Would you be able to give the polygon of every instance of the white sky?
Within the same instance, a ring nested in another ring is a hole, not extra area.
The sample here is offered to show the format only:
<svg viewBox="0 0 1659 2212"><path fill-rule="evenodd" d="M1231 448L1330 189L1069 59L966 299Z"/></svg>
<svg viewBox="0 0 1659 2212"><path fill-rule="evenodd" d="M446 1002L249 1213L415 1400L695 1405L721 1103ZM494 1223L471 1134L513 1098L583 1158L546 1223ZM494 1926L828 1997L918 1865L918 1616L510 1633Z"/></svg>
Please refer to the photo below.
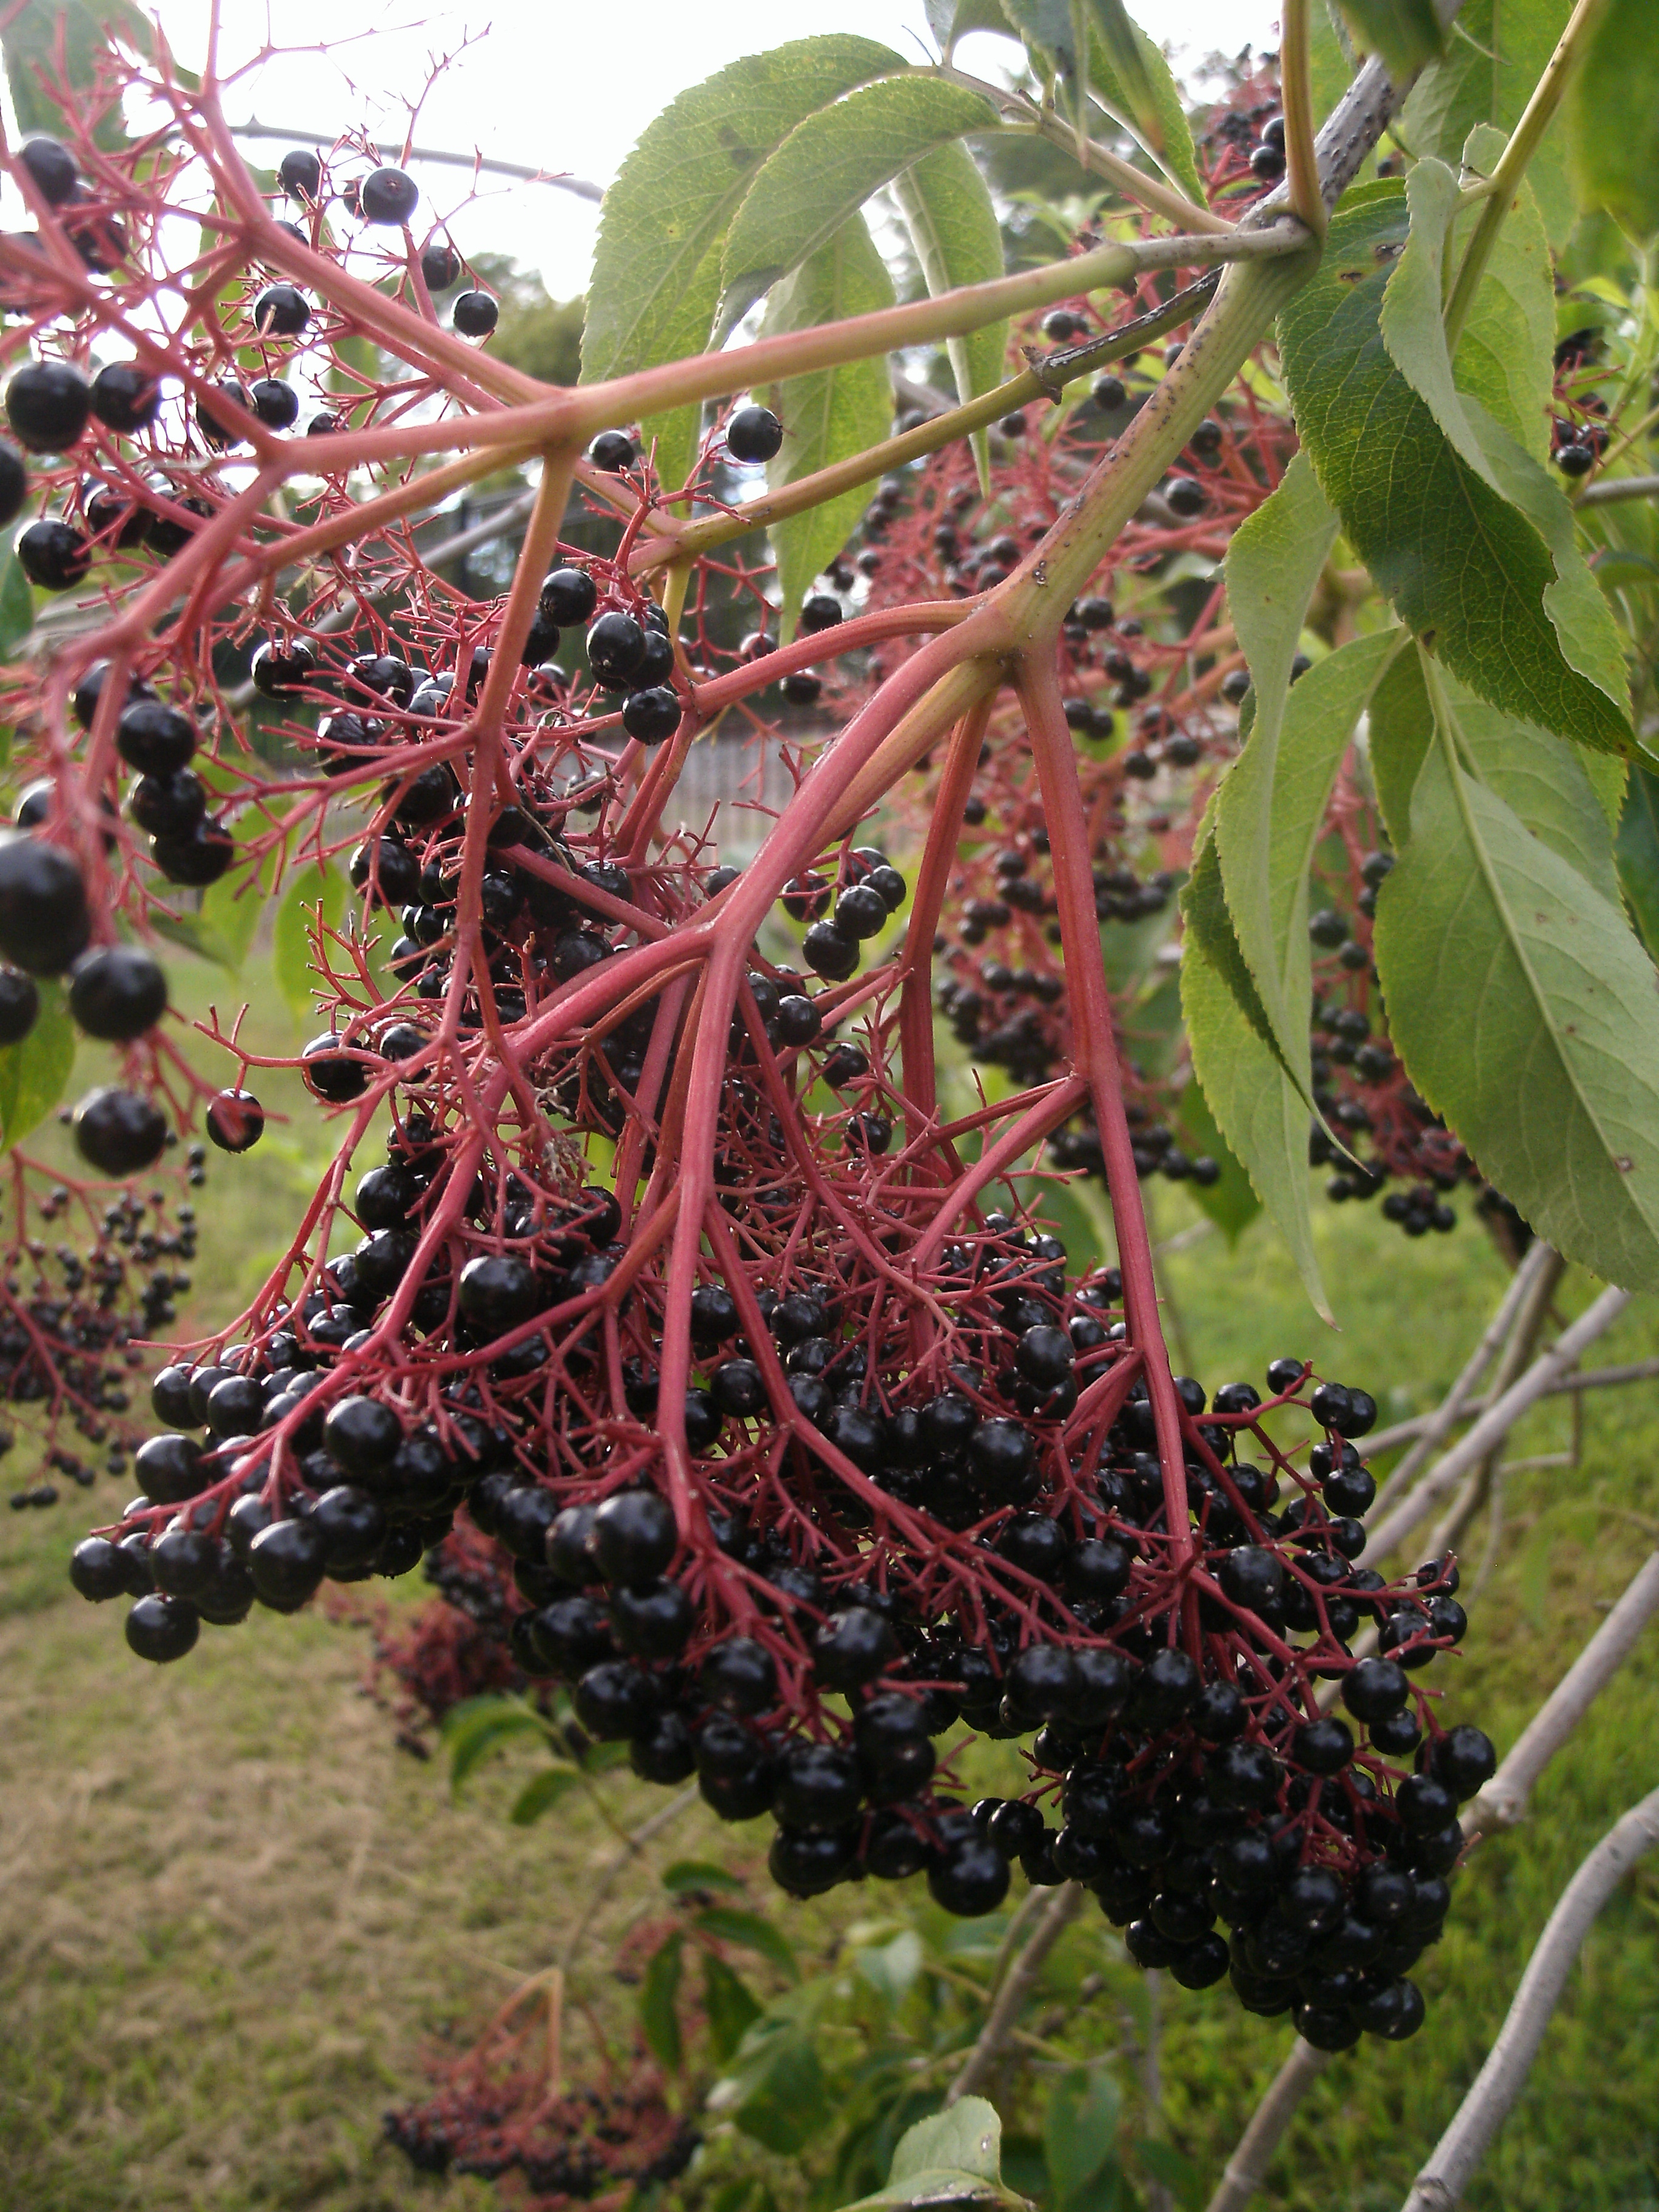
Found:
<svg viewBox="0 0 1659 2212"><path fill-rule="evenodd" d="M229 117L333 132L366 120L377 137L402 137L407 121L402 99L422 91L431 56L456 52L470 33L476 39L435 86L417 125L416 142L562 171L605 184L640 131L677 93L743 54L832 28L883 39L903 54L924 52L923 0L622 0L622 4L556 0L283 0L268 13L259 0L222 0L222 69L248 60L275 36L288 49L326 40L332 52L285 54L231 91ZM585 289L597 216L593 205L561 190L484 179L485 198L458 220L455 236L463 250L508 252L562 298ZM1162 0L1137 12L1176 55L1273 44L1279 0ZM193 64L204 52L207 0L152 0L179 60ZM466 172L435 167L419 172L428 209L446 213L465 194ZM963 65L991 70L1004 43L986 38L963 46ZM281 144L247 143L249 156L274 167Z"/></svg>

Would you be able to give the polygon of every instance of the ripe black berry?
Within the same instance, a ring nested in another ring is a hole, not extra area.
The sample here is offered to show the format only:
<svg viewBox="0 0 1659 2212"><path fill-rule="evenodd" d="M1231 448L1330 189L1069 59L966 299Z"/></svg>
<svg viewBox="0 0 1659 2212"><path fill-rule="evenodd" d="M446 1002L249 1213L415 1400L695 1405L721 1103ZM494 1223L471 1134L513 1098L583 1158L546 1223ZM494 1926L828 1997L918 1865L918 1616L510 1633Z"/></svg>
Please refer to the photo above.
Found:
<svg viewBox="0 0 1659 2212"><path fill-rule="evenodd" d="M214 884L227 872L235 855L235 844L232 835L222 823L203 818L181 833L154 836L150 847L151 859L168 881L200 888Z"/></svg>
<svg viewBox="0 0 1659 2212"><path fill-rule="evenodd" d="M667 1501L653 1492L635 1491L617 1493L596 1509L591 1538L592 1553L601 1573L607 1582L625 1586L647 1582L662 1575L672 1559L678 1541L673 1511Z"/></svg>
<svg viewBox="0 0 1659 2212"><path fill-rule="evenodd" d="M1428 1772L1461 1802L1476 1796L1496 1772L1497 1762L1494 1747L1483 1731L1466 1724L1455 1727L1434 1741L1428 1757Z"/></svg>
<svg viewBox="0 0 1659 2212"><path fill-rule="evenodd" d="M831 1690L851 1690L878 1679L898 1655L898 1643L891 1626L879 1613L863 1607L851 1607L834 1613L814 1632L811 1647L814 1672L820 1685Z"/></svg>
<svg viewBox="0 0 1659 2212"><path fill-rule="evenodd" d="M168 775L187 766L198 747L198 726L191 717L154 696L131 698L123 708L117 726L116 744L122 758L143 775ZM173 826L141 822L141 828Z"/></svg>
<svg viewBox="0 0 1659 2212"><path fill-rule="evenodd" d="M42 453L60 453L75 445L84 433L91 410L91 387L81 371L67 362L52 360L28 362L14 375L6 392L6 410L14 434L27 451Z"/></svg>
<svg viewBox="0 0 1659 2212"><path fill-rule="evenodd" d="M70 525L58 519L45 518L31 524L20 533L15 546L17 558L29 580L43 590L67 590L85 578L92 562L92 548L88 539Z"/></svg>
<svg viewBox="0 0 1659 2212"><path fill-rule="evenodd" d="M135 1174L154 1164L165 1147L168 1126L161 1110L147 1099L111 1085L90 1091L76 1105L73 1116L74 1140L82 1159L100 1173L117 1177Z"/></svg>
<svg viewBox="0 0 1659 2212"><path fill-rule="evenodd" d="M19 1042L30 1033L38 1017L40 1006L39 992L33 978L21 970L8 965L0 966L0 1046L9 1046Z"/></svg>
<svg viewBox="0 0 1659 2212"><path fill-rule="evenodd" d="M62 205L74 199L79 182L79 174L73 155L59 141L42 134L26 140L21 149L19 158L44 198L53 206Z"/></svg>
<svg viewBox="0 0 1659 2212"><path fill-rule="evenodd" d="M1589 474L1596 464L1594 447L1574 440L1559 446L1554 453L1555 464L1563 474L1571 478L1580 478Z"/></svg>
<svg viewBox="0 0 1659 2212"><path fill-rule="evenodd" d="M302 1050L304 1079L315 1095L331 1103L343 1103L362 1095L368 1085L369 1070L362 1060L341 1048L338 1038L331 1034L313 1039Z"/></svg>
<svg viewBox="0 0 1659 2212"><path fill-rule="evenodd" d="M597 680L607 690L628 689L639 672L646 654L646 635L643 628L633 617L617 610L600 615L586 632L586 643L590 665Z"/></svg>
<svg viewBox="0 0 1659 2212"><path fill-rule="evenodd" d="M419 190L412 179L395 167L384 167L372 173L359 187L359 209L364 223L382 227L399 227L407 223L419 202Z"/></svg>
<svg viewBox="0 0 1659 2212"><path fill-rule="evenodd" d="M500 315L500 302L487 292L473 289L459 293L451 309L453 327L460 334L467 337L480 338L487 337L495 329Z"/></svg>
<svg viewBox="0 0 1659 2212"><path fill-rule="evenodd" d="M658 685L629 693L623 706L623 723L628 735L644 744L654 745L674 735L681 719L681 706L677 694L666 685Z"/></svg>
<svg viewBox="0 0 1659 2212"><path fill-rule="evenodd" d="M1010 1879L1009 1863L991 1841L975 1837L953 1841L933 1862L928 1870L928 1889L941 1908L961 1917L977 1917L995 1910L1006 1895Z"/></svg>
<svg viewBox="0 0 1659 2212"><path fill-rule="evenodd" d="M802 945L802 957L812 972L830 981L844 981L854 974L859 964L858 940L836 921L827 919L813 923L805 933Z"/></svg>
<svg viewBox="0 0 1659 2212"><path fill-rule="evenodd" d="M270 1609L284 1613L297 1612L309 1601L324 1578L325 1565L324 1537L310 1520L283 1519L271 1522L253 1537L246 1550L246 1563L258 1601Z"/></svg>
<svg viewBox="0 0 1659 2212"><path fill-rule="evenodd" d="M609 430L599 434L590 446L588 458L595 467L605 472L621 473L634 466L636 457L636 449L632 437L623 431Z"/></svg>
<svg viewBox="0 0 1659 2212"><path fill-rule="evenodd" d="M544 580L539 598L539 611L558 627L574 627L588 622L597 605L597 589L592 578L586 570L563 566L550 572Z"/></svg>
<svg viewBox="0 0 1659 2212"><path fill-rule="evenodd" d="M69 1010L78 1026L88 1036L106 1042L129 1042L141 1036L161 1018L167 1006L167 985L164 972L150 955L137 946L117 945L98 948L83 954L72 970L69 992Z"/></svg>
<svg viewBox="0 0 1659 2212"><path fill-rule="evenodd" d="M265 1116L252 1091L221 1091L208 1101L208 1109L200 1121L213 1144L222 1152L251 1152L265 1133Z"/></svg>
<svg viewBox="0 0 1659 2212"><path fill-rule="evenodd" d="M179 1598L152 1593L138 1598L127 1616L125 1626L126 1642L137 1656L161 1664L185 1656L194 1646L199 1635L199 1616L192 1605Z"/></svg>
<svg viewBox="0 0 1659 2212"><path fill-rule="evenodd" d="M321 166L317 153L308 149L296 149L285 153L279 165L277 173L284 192L291 198L316 201L319 194L321 184Z"/></svg>
<svg viewBox="0 0 1659 2212"><path fill-rule="evenodd" d="M256 327L264 337L295 337L304 331L311 319L311 305L297 287L283 282L267 288L256 299L252 318Z"/></svg>
<svg viewBox="0 0 1659 2212"><path fill-rule="evenodd" d="M89 410L106 428L120 435L131 435L148 427L154 421L161 403L160 379L135 361L111 364L100 370L90 385Z"/></svg>
<svg viewBox="0 0 1659 2212"><path fill-rule="evenodd" d="M782 424L769 408L752 403L735 411L728 420L726 429L726 447L732 459L745 465L769 461L781 450L783 436Z"/></svg>
<svg viewBox="0 0 1659 2212"><path fill-rule="evenodd" d="M434 294L447 290L459 282L463 270L462 258L451 244L442 240L433 240L422 250L420 262L422 275L429 292Z"/></svg>
<svg viewBox="0 0 1659 2212"><path fill-rule="evenodd" d="M266 378L257 380L251 388L250 398L254 412L267 428L279 431L289 429L298 418L299 398L292 387L278 379Z"/></svg>

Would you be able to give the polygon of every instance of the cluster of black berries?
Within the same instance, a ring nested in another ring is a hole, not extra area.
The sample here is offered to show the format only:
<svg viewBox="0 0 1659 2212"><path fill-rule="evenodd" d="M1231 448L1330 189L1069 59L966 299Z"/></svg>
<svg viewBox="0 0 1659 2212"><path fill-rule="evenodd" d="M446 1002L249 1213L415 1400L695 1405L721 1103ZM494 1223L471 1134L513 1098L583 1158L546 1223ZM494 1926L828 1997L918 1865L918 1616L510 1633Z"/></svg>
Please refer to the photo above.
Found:
<svg viewBox="0 0 1659 2212"><path fill-rule="evenodd" d="M35 1195L33 1207L41 1232L19 1237L10 1251L0 1285L0 1398L27 1413L42 1431L42 1480L10 1495L13 1508L52 1505L59 1496L53 1475L87 1489L97 1479L94 1466L55 1441L65 1425L104 1454L104 1471L119 1475L139 1433L129 1417L131 1373L146 1364L137 1343L153 1340L177 1319L175 1300L191 1286L185 1268L196 1253L196 1211L187 1203L171 1206L165 1190L123 1191L96 1215L67 1185L52 1185ZM83 1214L88 1232L77 1244L65 1234ZM8 1430L0 1450L9 1451L15 1439Z"/></svg>
<svg viewBox="0 0 1659 2212"><path fill-rule="evenodd" d="M761 1255L744 1301L712 1279L691 1294L692 1382L684 1409L695 1497L678 1512L660 1485L662 1290L647 1277L601 1326L595 1298L622 1258L617 1201L600 1186L479 1176L455 1232L410 1282L424 1218L444 1195L453 1155L432 1122L410 1113L353 1201L364 1237L242 1355L156 1378L155 1408L172 1425L137 1455L144 1492L114 1531L77 1549L74 1580L91 1597L134 1596L126 1632L143 1656L179 1657L208 1622L302 1605L323 1581L405 1571L465 1514L512 1565L499 1590L507 1650L526 1676L564 1680L590 1736L627 1742L635 1772L664 1784L691 1777L725 1818L775 1817L772 1872L792 1893L921 1872L948 1910L978 1914L1001 1901L1016 1857L1033 1880L1085 1880L1128 1930L1132 1954L1199 1985L1227 1973L1257 2010L1291 2008L1313 2040L1411 2032L1421 2013L1404 1969L1437 1929L1458 1838L1454 1805L1492 1770L1484 1738L1439 1730L1410 1675L1463 1632L1449 1565L1396 1587L1358 1564L1374 1484L1354 1444L1376 1419L1366 1393L1323 1382L1307 1402L1318 1436L1304 1473L1276 1443L1255 1388L1176 1382L1185 1462L1171 1480L1113 1274L1071 1284L1061 1244L999 1214L945 1246L917 1283L951 1334L918 1361L913 1304L892 1287L901 1260L828 1243L825 1221L799 1242L799 1192L775 1219L763 1179L735 1200ZM1030 1744L1035 1782L1026 1800L968 1810L933 1787L938 1739L957 1723ZM735 1074L726 1141L753 1157L766 1138L764 1100ZM1274 1399L1299 1398L1306 1370L1292 1360L1269 1371ZM1366 1620L1379 1626L1382 1656L1354 1663L1348 1645ZM1324 1681L1338 1681L1352 1723L1320 1711ZM408 1317L396 1330L376 1320L394 1297ZM856 1158L841 1200L857 1204Z"/></svg>

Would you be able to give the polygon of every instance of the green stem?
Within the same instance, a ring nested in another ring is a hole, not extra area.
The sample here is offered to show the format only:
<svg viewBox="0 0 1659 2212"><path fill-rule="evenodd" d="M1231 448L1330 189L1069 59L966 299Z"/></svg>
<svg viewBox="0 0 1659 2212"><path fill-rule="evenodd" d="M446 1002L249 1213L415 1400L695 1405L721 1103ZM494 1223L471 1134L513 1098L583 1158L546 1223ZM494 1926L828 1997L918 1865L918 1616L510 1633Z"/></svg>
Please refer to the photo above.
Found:
<svg viewBox="0 0 1659 2212"><path fill-rule="evenodd" d="M1080 167L1109 180L1127 198L1191 229L1204 229L1223 235L1234 227L1180 191L1150 176L1058 115L1017 89L996 86L946 65L932 73L981 94L1022 121L1003 128L1045 138L1075 156Z"/></svg>
<svg viewBox="0 0 1659 2212"><path fill-rule="evenodd" d="M1285 123L1290 210L1316 236L1324 236L1328 218L1316 152L1311 72L1310 0L1285 0L1280 36L1281 94Z"/></svg>
<svg viewBox="0 0 1659 2212"><path fill-rule="evenodd" d="M823 469L750 502L735 514L714 516L681 526L671 535L653 538L636 557L641 572L696 556L824 501L941 448L1034 401L1058 398L1064 386L1142 349L1158 337L1190 319L1214 288L1211 280L1201 280L1158 309L1083 345L1068 348L984 394L830 468ZM1271 232L1252 234L1279 240L1279 250L1289 252L1302 243L1299 234Z"/></svg>
<svg viewBox="0 0 1659 2212"><path fill-rule="evenodd" d="M1589 27L1605 0L1579 0L1489 179L1490 192L1466 250L1445 317L1448 349L1454 354L1492 250L1516 192L1561 99L1570 70L1584 45Z"/></svg>

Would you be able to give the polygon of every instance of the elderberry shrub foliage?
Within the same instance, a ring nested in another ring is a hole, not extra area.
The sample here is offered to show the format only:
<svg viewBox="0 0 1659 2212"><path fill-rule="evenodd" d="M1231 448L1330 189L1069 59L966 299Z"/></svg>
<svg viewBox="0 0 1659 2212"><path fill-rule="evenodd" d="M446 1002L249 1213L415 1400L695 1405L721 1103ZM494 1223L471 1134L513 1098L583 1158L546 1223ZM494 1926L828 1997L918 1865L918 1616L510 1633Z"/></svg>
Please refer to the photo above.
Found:
<svg viewBox="0 0 1659 2212"><path fill-rule="evenodd" d="M648 125L605 202L577 388L547 387L490 353L490 295L469 283L451 216L362 139L247 168L212 77L187 83L131 24L52 100L59 126L4 157L33 227L0 241L18 573L77 617L6 679L30 793L0 856L0 951L125 1057L73 1110L83 1162L118 1182L195 1125L232 1155L258 1139L260 1060L216 1014L216 1087L171 1037L149 945L179 939L233 967L270 900L285 986L315 1007L298 1068L338 1136L331 1167L251 1307L159 1369L131 1504L76 1549L72 1577L151 1662L180 1659L209 1631L434 1558L525 1680L565 1684L583 1734L733 1820L772 1816L771 1872L791 1894L921 1874L947 1911L983 1915L1024 1876L1090 1886L1140 1963L1296 2021L1316 2045L1410 2033L1422 2009L1407 1969L1442 1923L1462 1802L1492 1769L1483 1735L1441 1727L1423 1670L1463 1633L1450 1560L1396 1578L1362 1565L1373 1395L1297 1358L1211 1390L1170 1371L1139 1180L1154 1166L1215 1188L1222 1158L1174 1142L1183 1060L1142 1049L1154 991L1113 933L1182 921L1182 1006L1203 1114L1277 1220L1317 1302L1304 1146L1315 1094L1310 873L1358 730L1395 866L1377 886L1372 957L1404 1079L1531 1224L1613 1280L1659 1282L1659 1042L1611 841L1637 739L1621 641L1545 461L1553 407L1546 221L1517 176L1455 229L1463 149L1417 131L1413 175L1347 187L1431 50L1364 64L1312 172L1265 75L1243 80L1195 139L1158 52L1113 8L1091 82L1028 34L1032 90L1006 93L838 33L723 70ZM998 208L965 141L1033 128L1075 149L1092 94L1145 147L1063 253L1006 276ZM502 470L533 494L505 593L472 599L410 527ZM754 857L733 866L679 797L696 742L727 722L782 770ZM957 1725L1030 1744L1030 1789L994 1807L956 1802L948 1735ZM1042 1199L1057 1164L1103 1179L1116 1264L1049 1234ZM891 419L891 351L934 341L959 403ZM927 289L902 307L862 209L890 185ZM938 1012L997 1078L958 1110L934 1037ZM38 1030L21 1013L7 1080L50 1089Z"/></svg>

